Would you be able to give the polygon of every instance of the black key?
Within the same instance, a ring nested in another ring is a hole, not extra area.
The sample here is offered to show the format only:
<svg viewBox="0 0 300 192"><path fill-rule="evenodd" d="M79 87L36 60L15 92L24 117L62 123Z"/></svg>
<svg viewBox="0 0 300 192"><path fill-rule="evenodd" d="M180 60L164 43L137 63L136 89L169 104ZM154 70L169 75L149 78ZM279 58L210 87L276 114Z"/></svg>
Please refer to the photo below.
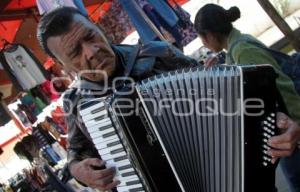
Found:
<svg viewBox="0 0 300 192"><path fill-rule="evenodd" d="M126 186L139 184L142 183L138 180L134 181L132 181L126 182Z"/></svg>
<svg viewBox="0 0 300 192"><path fill-rule="evenodd" d="M144 188L142 187L137 187L139 188L129 189L129 192L133 192L144 191Z"/></svg>
<svg viewBox="0 0 300 192"><path fill-rule="evenodd" d="M105 106L98 108L91 111L91 114L94 114L102 111L105 110Z"/></svg>
<svg viewBox="0 0 300 192"><path fill-rule="evenodd" d="M112 127L111 123L110 125L107 125L99 128L100 131L103 131L107 129Z"/></svg>
<svg viewBox="0 0 300 192"><path fill-rule="evenodd" d="M116 162L121 161L127 159L127 155L119 157L113 159L115 163Z"/></svg>
<svg viewBox="0 0 300 192"><path fill-rule="evenodd" d="M124 149L122 148L114 150L113 151L112 149L111 154L116 154L124 151Z"/></svg>
<svg viewBox="0 0 300 192"><path fill-rule="evenodd" d="M137 174L133 171L131 172L121 174L122 177L133 176L131 175L135 175Z"/></svg>
<svg viewBox="0 0 300 192"><path fill-rule="evenodd" d="M116 134L115 131L114 131L107 133L103 135L103 138L106 138L112 136Z"/></svg>
<svg viewBox="0 0 300 192"><path fill-rule="evenodd" d="M106 145L108 146L106 147L111 147L122 143L119 141L115 141Z"/></svg>
<svg viewBox="0 0 300 192"><path fill-rule="evenodd" d="M127 169L132 168L132 165L129 164L124 166L118 167L119 172L120 171Z"/></svg>
<svg viewBox="0 0 300 192"><path fill-rule="evenodd" d="M95 118L94 119L95 121L99 121L105 118L106 117L108 116L106 114Z"/></svg>

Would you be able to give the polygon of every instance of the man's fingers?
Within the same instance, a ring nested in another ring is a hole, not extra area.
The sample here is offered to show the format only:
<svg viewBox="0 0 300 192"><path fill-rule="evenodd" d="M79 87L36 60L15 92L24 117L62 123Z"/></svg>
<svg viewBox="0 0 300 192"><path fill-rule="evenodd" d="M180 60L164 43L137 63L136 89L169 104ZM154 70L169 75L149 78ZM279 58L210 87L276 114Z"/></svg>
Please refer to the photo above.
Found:
<svg viewBox="0 0 300 192"><path fill-rule="evenodd" d="M114 176L115 172L115 168L106 168L108 169L98 170L97 170L93 172L95 180L96 179L100 179L104 178L108 176Z"/></svg>
<svg viewBox="0 0 300 192"><path fill-rule="evenodd" d="M294 137L295 137L293 133L291 132L286 132L286 133L276 136L271 137L268 141L268 144L271 146L276 148L275 146L276 144L289 143L294 143Z"/></svg>
<svg viewBox="0 0 300 192"><path fill-rule="evenodd" d="M272 149L268 151L268 153L271 157L272 155L272 158L280 157L284 157L289 156L292 154L293 150L276 150Z"/></svg>
<svg viewBox="0 0 300 192"><path fill-rule="evenodd" d="M273 163L274 165L279 158L277 157L273 157L271 161L272 165Z"/></svg>
<svg viewBox="0 0 300 192"><path fill-rule="evenodd" d="M271 147L278 150L293 150L295 148L295 144L294 144L291 142L288 142L284 143L278 143L270 144Z"/></svg>
<svg viewBox="0 0 300 192"><path fill-rule="evenodd" d="M105 163L105 162L97 158L89 158L85 160L84 159L84 164L88 166L91 166L100 167L106 164Z"/></svg>
<svg viewBox="0 0 300 192"><path fill-rule="evenodd" d="M215 65L218 60L217 57L208 57L210 58L206 58L208 59L206 60L204 65L205 65L206 68L213 67L211 66Z"/></svg>
<svg viewBox="0 0 300 192"><path fill-rule="evenodd" d="M96 187L97 188L101 187L105 188L108 184L112 183L114 178L114 175L108 175L110 176L103 177L100 179L95 179L92 183L92 185Z"/></svg>

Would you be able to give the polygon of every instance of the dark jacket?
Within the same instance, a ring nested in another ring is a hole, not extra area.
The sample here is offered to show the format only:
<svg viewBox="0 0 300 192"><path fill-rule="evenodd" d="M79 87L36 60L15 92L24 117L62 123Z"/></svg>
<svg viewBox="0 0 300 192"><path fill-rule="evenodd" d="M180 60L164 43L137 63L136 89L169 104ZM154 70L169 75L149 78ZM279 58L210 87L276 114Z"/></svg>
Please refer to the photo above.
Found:
<svg viewBox="0 0 300 192"><path fill-rule="evenodd" d="M189 67L194 67L197 65L196 61L183 55L182 52L177 49L173 46L165 42L155 41L143 46L139 47L139 51L136 55L137 46L124 45L112 46L117 56L119 72L116 76L124 76L124 72L128 64L133 58L134 64L129 76L137 81L163 72ZM97 83L85 80L79 80L64 94L64 109L66 113L66 119L68 126L68 139L69 143L68 152L68 162L71 163L82 160L89 157L99 157L98 153L93 144L85 126L82 122L78 113L77 107L77 103L80 99L94 97L92 93L96 91L100 91L104 88L101 82ZM110 92L108 89L108 95Z"/></svg>

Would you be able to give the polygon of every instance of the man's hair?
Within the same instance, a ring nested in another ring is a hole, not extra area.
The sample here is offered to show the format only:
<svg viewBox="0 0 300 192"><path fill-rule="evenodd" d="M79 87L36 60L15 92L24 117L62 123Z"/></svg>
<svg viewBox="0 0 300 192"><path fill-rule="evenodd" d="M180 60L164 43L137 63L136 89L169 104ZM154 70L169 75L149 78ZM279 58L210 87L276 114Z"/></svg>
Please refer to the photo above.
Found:
<svg viewBox="0 0 300 192"><path fill-rule="evenodd" d="M54 10L48 13L41 18L38 25L37 32L37 38L43 50L50 56L54 58L55 58L54 54L51 52L47 45L47 41L49 37L53 37L65 34L66 33L70 30L71 23L73 22L74 15L78 14L84 16L82 17L86 17L77 9L72 7L62 7Z"/></svg>

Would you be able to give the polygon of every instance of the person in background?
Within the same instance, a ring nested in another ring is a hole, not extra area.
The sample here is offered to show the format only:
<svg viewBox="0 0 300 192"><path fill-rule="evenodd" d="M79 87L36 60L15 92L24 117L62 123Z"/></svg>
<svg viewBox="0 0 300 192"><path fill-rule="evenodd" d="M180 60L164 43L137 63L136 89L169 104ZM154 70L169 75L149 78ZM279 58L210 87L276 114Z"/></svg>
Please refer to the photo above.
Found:
<svg viewBox="0 0 300 192"><path fill-rule="evenodd" d="M233 27L232 22L236 21L240 16L240 11L238 7L232 7L227 10L220 6L215 4L207 4L201 8L196 15L194 24L201 40L206 47L217 53L225 49L227 51L226 60L226 64L271 64L279 75L276 81L277 86L291 119L287 116L282 114L277 115L279 126L284 129L283 133L279 136L275 136L269 139L269 145L273 148L268 151L273 158L272 162L274 163L279 157L283 157L280 162L284 172L288 179L291 187L296 191L300 191L300 151L296 148L297 143L300 139L300 129L297 123L300 123L300 98L295 89L292 80L282 72L280 66L272 56L266 51L250 43L242 40L251 40L262 45L264 44L252 36L247 34L243 34L237 29ZM205 62L205 67L211 67L216 63L217 59L212 57Z"/></svg>

